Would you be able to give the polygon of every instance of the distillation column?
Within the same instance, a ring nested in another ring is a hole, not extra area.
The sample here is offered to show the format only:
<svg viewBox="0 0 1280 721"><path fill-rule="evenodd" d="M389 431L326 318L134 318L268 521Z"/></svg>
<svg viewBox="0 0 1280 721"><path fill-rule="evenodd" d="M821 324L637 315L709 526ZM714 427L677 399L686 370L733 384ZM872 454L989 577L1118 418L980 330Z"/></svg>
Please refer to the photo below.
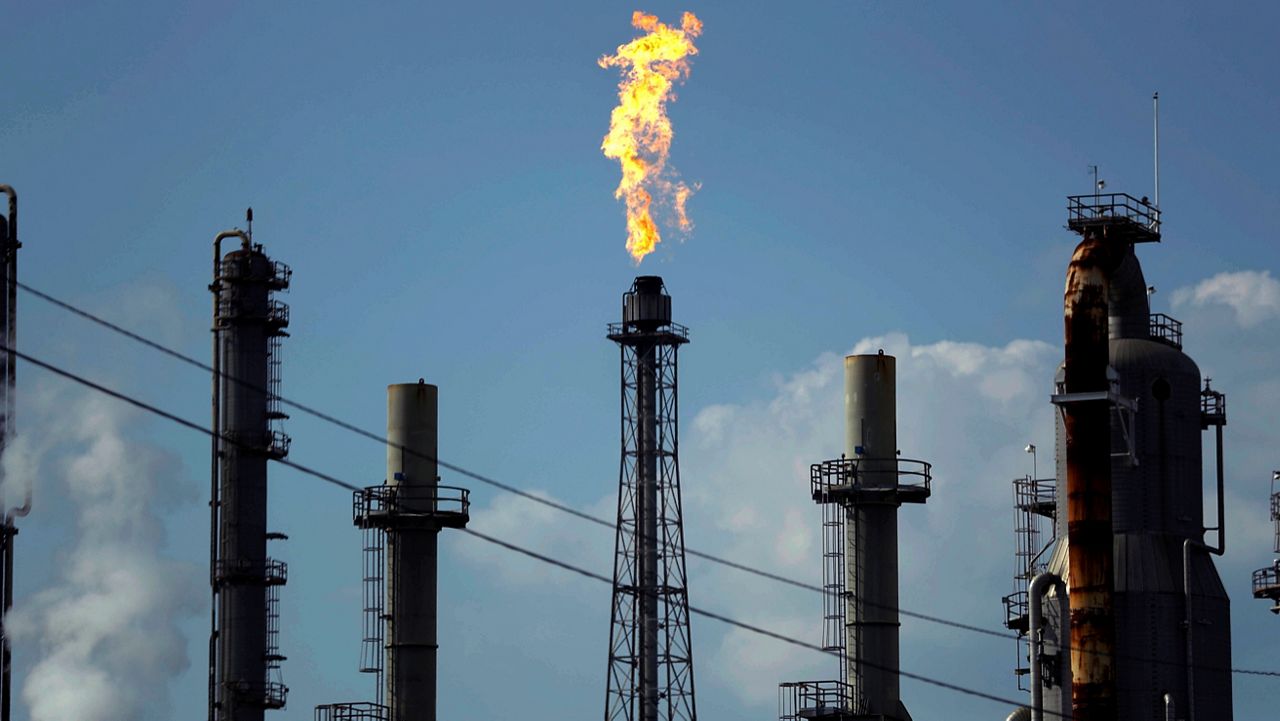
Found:
<svg viewBox="0 0 1280 721"><path fill-rule="evenodd" d="M606 721L696 720L677 448L677 348L688 341L687 328L671 322L671 301L659 276L638 276L623 299L623 322L609 325L609 338L620 345L622 360L622 457L615 545L614 583L605 710Z"/></svg>
<svg viewBox="0 0 1280 721"><path fill-rule="evenodd" d="M213 288L215 295L215 419L222 439L214 439L217 462L214 507L217 521L212 569L216 612L213 670L214 716L220 721L262 721L266 709L284 708L288 688L274 677L279 669L277 588L286 582L286 565L267 556L268 539L280 537L267 531L267 461L282 458L288 453L288 437L271 426L281 417L278 400L278 341L288 323L287 306L272 298L273 293L289 286L288 268L269 259L247 233L234 231L218 237L240 237L242 246L226 254L217 265Z"/></svg>

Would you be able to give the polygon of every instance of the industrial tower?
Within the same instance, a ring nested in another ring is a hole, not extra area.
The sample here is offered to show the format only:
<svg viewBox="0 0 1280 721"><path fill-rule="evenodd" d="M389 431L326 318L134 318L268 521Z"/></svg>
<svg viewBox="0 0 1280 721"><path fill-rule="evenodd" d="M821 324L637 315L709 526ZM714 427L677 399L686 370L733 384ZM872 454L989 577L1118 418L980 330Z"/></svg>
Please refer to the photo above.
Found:
<svg viewBox="0 0 1280 721"><path fill-rule="evenodd" d="M268 541L285 539L285 535L267 532L267 462L287 456L290 439L276 426L285 417L280 404L280 341L289 323L288 307L273 295L288 288L292 271L284 264L270 259L252 239L252 212L250 208L248 231L234 230L221 233L214 240L214 277L210 288L214 296L212 409L214 434L211 462L211 581L213 601L209 672L211 721L263 721L265 710L284 708L288 690L280 678L281 655L278 646L280 627L278 591L287 579L286 563L268 557ZM232 237L240 240L239 247L221 256L221 242Z"/></svg>
<svg viewBox="0 0 1280 721"><path fill-rule="evenodd" d="M1182 323L1150 310L1148 288L1134 247L1161 240L1160 209L1146 200L1123 194L1094 194L1068 197L1068 228L1083 237L1069 264L1064 302L1064 361L1055 378L1056 489L1018 497L1032 511L1038 499L1052 502L1056 539L1040 550L1038 538L1019 538L1019 550L1033 551L1026 573L1042 571L1027 586L1027 618L1011 612L1010 627L1026 626L1031 705L1017 712L1035 719L1069 716L1077 721L1162 721L1169 718L1229 721L1232 717L1229 601L1210 556L1225 551L1223 500L1223 428L1226 423L1226 397L1201 378L1197 364L1182 351ZM1213 428L1217 483L1216 525L1205 526L1202 489L1203 433ZM1214 531L1214 546L1205 543L1206 531Z"/></svg>
<svg viewBox="0 0 1280 721"><path fill-rule="evenodd" d="M1271 566L1258 569L1252 574L1252 588L1254 597L1268 600L1273 604L1270 610L1276 614L1280 614L1280 486L1280 470L1273 471L1270 498L1270 516L1275 526L1275 533L1273 551L1277 555Z"/></svg>
<svg viewBox="0 0 1280 721"><path fill-rule="evenodd" d="M696 712L678 459L677 351L688 339L688 328L672 322L671 300L659 276L639 276L623 297L622 322L608 325L608 338L619 345L621 354L621 455L605 712L605 721L696 721Z"/></svg>
<svg viewBox="0 0 1280 721"><path fill-rule="evenodd" d="M432 721L436 720L437 608L438 535L444 528L464 528L469 520L469 490L438 484L438 388L419 379L417 383L394 384L387 387L387 447L385 483L354 492L353 523L362 530L364 543L364 620L360 671L376 675L375 701L330 704L316 707L315 721Z"/></svg>
<svg viewBox="0 0 1280 721"><path fill-rule="evenodd" d="M18 532L15 519L27 515L31 508L30 486L21 504L13 506L7 498L0 499L0 513L4 513L0 525L0 620L0 721L9 721L12 695L11 652L6 623L13 601L14 541ZM0 289L0 344L11 349L15 348L16 331L17 250L22 246L18 239L17 194L10 185L0 185L0 192L8 197L8 216L0 215L0 273L3 277L4 287ZM16 358L11 350L0 354L0 460L15 430Z"/></svg>
<svg viewBox="0 0 1280 721"><path fill-rule="evenodd" d="M898 510L903 503L923 504L931 494L931 464L899 457L896 435L896 359L881 352L874 355L852 355L845 357L845 451L840 458L811 465L810 493L823 510L824 649L840 657L838 679L780 684L780 720L813 719L820 721L910 721L911 717L900 699L899 673Z"/></svg>

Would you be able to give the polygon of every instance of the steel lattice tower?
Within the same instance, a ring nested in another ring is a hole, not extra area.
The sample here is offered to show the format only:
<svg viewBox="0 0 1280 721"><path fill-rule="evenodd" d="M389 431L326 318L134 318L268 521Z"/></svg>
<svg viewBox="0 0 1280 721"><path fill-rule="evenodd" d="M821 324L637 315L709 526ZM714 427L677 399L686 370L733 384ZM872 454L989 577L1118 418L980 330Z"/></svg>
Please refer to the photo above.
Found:
<svg viewBox="0 0 1280 721"><path fill-rule="evenodd" d="M640 276L623 298L623 322L609 325L608 338L619 345L621 353L621 455L605 715L606 721L695 721L696 712L678 459L677 350L688 341L687 328L671 322L671 301L659 276Z"/></svg>

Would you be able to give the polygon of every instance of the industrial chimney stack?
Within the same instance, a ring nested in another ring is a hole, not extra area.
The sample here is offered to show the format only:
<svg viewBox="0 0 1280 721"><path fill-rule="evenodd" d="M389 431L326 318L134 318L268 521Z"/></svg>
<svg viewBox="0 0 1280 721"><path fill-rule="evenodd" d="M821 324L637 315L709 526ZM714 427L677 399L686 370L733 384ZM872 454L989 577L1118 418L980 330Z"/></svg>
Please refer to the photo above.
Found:
<svg viewBox="0 0 1280 721"><path fill-rule="evenodd" d="M210 718L219 721L263 721L265 709L283 709L288 690L280 678L278 590L287 580L287 565L267 555L268 540L285 538L267 530L267 462L287 456L290 438L274 426L286 416L280 409L279 343L289 322L288 306L272 297L289 286L291 271L283 264L270 259L247 231L233 230L218 235L214 244L214 326L213 427L218 431L213 441L211 471L213 628L210 649ZM222 240L240 239L240 246L220 257Z"/></svg>
<svg viewBox="0 0 1280 721"><path fill-rule="evenodd" d="M899 457L896 433L896 359L882 352L872 355L852 355L845 357L845 451L841 457L811 466L810 494L823 508L824 649L841 657L838 679L781 683L779 718L785 721L814 719L820 721L910 721L911 717L900 699L899 667L898 508L904 503L923 504L931 495L931 464Z"/></svg>
<svg viewBox="0 0 1280 721"><path fill-rule="evenodd" d="M354 492L353 521L364 532L364 631L361 671L376 674L377 686L374 702L349 702L317 706L315 721L435 721L437 709L437 605L438 539L441 529L465 527L469 520L469 490L438 483L438 387L419 379L417 383L390 384L387 388L386 482Z"/></svg>

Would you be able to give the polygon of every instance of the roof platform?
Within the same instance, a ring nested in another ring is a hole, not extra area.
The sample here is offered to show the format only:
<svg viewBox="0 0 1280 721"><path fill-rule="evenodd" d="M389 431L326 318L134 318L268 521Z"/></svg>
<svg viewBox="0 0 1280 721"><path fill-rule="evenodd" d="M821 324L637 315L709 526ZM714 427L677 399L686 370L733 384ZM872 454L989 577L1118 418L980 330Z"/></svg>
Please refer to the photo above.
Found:
<svg viewBox="0 0 1280 721"><path fill-rule="evenodd" d="M1145 198L1139 199L1124 193L1109 193L1085 195L1067 196L1068 228L1083 236L1097 231L1107 239L1131 243L1157 242L1161 240L1161 212Z"/></svg>

